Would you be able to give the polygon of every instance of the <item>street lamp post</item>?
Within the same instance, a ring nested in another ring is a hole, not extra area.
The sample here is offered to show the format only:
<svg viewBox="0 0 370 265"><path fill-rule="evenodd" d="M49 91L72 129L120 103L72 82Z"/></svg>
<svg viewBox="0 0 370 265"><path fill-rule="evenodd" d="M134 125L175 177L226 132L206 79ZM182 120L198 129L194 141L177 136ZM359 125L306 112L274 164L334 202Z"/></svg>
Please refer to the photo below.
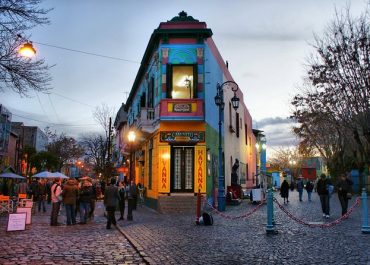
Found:
<svg viewBox="0 0 370 265"><path fill-rule="evenodd" d="M238 90L238 85L233 81L227 81L221 84L217 83L217 93L215 97L215 103L218 107L219 111L218 134L219 140L218 147L219 155L218 153L219 171L219 176L218 199L218 211L225 211L225 189L224 185L225 179L223 171L222 154L222 139L221 141L222 133L222 119L223 115L222 114L225 106L223 88L226 85L233 85L231 88L234 93L234 95L231 100L234 110L237 110L239 106L239 99L236 95L236 91Z"/></svg>
<svg viewBox="0 0 370 265"><path fill-rule="evenodd" d="M132 145L135 141L136 137L136 135L134 131L129 131L128 135L128 139L130 146L130 165L129 163L130 169L129 168L130 172L130 183L132 179L133 179L132 170L133 159L132 158Z"/></svg>

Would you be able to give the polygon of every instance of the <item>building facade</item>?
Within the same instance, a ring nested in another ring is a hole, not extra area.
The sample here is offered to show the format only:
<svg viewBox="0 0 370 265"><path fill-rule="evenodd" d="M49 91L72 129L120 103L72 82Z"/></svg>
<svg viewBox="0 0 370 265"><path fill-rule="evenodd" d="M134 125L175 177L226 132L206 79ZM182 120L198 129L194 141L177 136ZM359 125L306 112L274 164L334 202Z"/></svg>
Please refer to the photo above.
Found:
<svg viewBox="0 0 370 265"><path fill-rule="evenodd" d="M181 195L184 201L200 191L212 200L216 200L219 173L218 166L218 109L214 101L217 91L217 85L233 79L212 38L212 32L204 22L200 22L183 12L169 21L160 23L159 27L152 34L142 60L139 70L124 108L128 119L115 124L121 153L126 154L128 158L129 176L144 185L146 192L146 202L154 208L161 209L161 199ZM239 183L245 187L251 187L256 168L255 139L252 130L252 119L243 100L243 92L239 89L236 93L240 100L240 107L235 111L230 104L235 92L224 87L224 106L222 135L223 151L222 159L225 177L225 187L231 185L231 169L237 158L240 163L239 172ZM135 140L131 142L127 141L129 132L135 132Z"/></svg>

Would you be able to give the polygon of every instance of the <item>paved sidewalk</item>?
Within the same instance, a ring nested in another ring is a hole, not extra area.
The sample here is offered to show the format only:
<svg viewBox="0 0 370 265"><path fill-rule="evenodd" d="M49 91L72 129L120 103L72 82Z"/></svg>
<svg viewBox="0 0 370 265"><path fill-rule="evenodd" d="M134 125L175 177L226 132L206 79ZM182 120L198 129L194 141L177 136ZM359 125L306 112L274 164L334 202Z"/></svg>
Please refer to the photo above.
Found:
<svg viewBox="0 0 370 265"><path fill-rule="evenodd" d="M6 232L7 216L0 215L0 264L5 265L25 264L26 265L78 264L147 264L138 253L126 238L116 229L106 230L106 220L103 214L102 202L97 203L97 204L96 216L94 220L85 225L63 226L50 226L50 204L47 208L47 213L37 213L32 216L32 225L27 225L27 229L23 231ZM59 222L65 222L66 218L63 210L61 215L58 219Z"/></svg>
<svg viewBox="0 0 370 265"><path fill-rule="evenodd" d="M266 222L266 205L262 206L257 212L247 219L228 220L214 213L214 226L201 226L195 225L195 215L161 215L145 207L139 207L134 213L134 222L120 221L119 226L122 231L137 248L146 261L151 264L291 264L370 264L370 235L361 234L361 222L360 207L357 207L351 216L339 224L329 228L309 228L294 221L274 205L278 234L267 236L265 228ZM308 222L324 223L331 222L340 217L341 210L336 193L331 200L331 216L329 220L323 219L318 195L314 193L312 202L308 202L306 193L303 202L298 202L298 191L290 192L290 202L286 207L290 212L299 218ZM231 216L237 216L248 212L257 207L244 200L240 206L229 206L224 214ZM278 200L282 203L280 196L274 193ZM350 205L356 201L352 198Z"/></svg>

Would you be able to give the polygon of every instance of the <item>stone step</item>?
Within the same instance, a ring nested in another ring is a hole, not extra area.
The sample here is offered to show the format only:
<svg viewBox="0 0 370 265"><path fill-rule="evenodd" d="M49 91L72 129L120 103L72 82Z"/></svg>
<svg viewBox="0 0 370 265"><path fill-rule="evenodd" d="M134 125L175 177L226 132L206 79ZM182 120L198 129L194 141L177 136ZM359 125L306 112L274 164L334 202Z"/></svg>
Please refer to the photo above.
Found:
<svg viewBox="0 0 370 265"><path fill-rule="evenodd" d="M159 213L160 212L164 214L179 213L195 213L196 209L196 196L162 196L158 198L159 209Z"/></svg>

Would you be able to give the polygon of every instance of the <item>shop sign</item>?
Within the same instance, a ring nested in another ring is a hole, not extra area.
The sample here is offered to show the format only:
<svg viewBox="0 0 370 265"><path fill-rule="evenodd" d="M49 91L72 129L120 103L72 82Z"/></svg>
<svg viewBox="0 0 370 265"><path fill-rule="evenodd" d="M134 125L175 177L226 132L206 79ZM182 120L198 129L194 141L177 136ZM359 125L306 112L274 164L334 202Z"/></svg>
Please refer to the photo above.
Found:
<svg viewBox="0 0 370 265"><path fill-rule="evenodd" d="M205 140L205 133L202 131L165 131L160 133L160 141L163 142L204 142Z"/></svg>
<svg viewBox="0 0 370 265"><path fill-rule="evenodd" d="M173 103L173 112L188 113L190 113L192 109L191 106L193 105L190 103Z"/></svg>

